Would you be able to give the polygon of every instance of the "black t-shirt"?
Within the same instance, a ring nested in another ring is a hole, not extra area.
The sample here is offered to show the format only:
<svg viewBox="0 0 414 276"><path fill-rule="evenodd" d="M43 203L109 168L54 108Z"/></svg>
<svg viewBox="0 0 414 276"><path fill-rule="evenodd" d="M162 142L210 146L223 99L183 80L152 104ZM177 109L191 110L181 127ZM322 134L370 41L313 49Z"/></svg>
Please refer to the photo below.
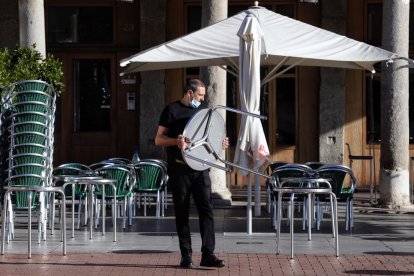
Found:
<svg viewBox="0 0 414 276"><path fill-rule="evenodd" d="M159 121L159 125L164 127L168 129L168 133L167 136L171 138L175 138L179 135L182 134L185 127L190 118L199 110L199 108L195 108L184 105L178 100L166 106L162 112ZM168 164L173 165L177 159L183 161L181 150L176 146L171 146L167 148Z"/></svg>

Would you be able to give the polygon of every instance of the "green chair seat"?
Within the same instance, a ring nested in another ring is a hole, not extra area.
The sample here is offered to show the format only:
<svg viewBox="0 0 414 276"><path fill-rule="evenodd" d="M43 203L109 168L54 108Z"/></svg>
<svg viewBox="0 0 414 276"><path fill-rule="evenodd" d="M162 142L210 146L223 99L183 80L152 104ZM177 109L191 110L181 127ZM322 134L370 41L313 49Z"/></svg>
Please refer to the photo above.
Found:
<svg viewBox="0 0 414 276"><path fill-rule="evenodd" d="M15 165L32 164L46 164L47 160L46 156L43 155L30 153L31 154L14 155L11 161L10 158L8 161L10 161Z"/></svg>
<svg viewBox="0 0 414 276"><path fill-rule="evenodd" d="M32 154L46 155L47 151L48 153L49 148L43 145L34 143L23 143L13 146L13 150L14 154L19 154L17 155L24 154L29 154L34 153Z"/></svg>

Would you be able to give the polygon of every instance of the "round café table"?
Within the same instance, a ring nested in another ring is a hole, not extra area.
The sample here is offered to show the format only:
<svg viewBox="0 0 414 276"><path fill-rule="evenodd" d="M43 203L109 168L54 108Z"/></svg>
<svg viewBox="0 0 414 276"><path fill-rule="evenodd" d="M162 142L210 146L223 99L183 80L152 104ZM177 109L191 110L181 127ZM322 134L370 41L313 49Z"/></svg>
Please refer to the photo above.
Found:
<svg viewBox="0 0 414 276"><path fill-rule="evenodd" d="M337 257L339 256L338 241L338 231L337 208L337 199L330 186L324 187L319 187L318 184L324 182L322 183L326 183L327 179L309 178L296 178L295 180L292 178L290 182L296 181L302 183L306 182L308 184L304 187L290 187L287 185L279 187L274 187L273 190L278 199L277 218L277 254L281 253L279 249L280 233L281 224L282 208L282 198L283 194L288 193L290 194L290 210L291 214L290 233L291 259L293 259L294 253L294 207L294 198L295 194L305 194L309 196L320 194L326 194L330 196L331 204L333 207L331 211L332 219L333 230L335 241L335 252ZM308 200L308 222L310 222L310 200ZM309 224L308 231L308 236L311 228Z"/></svg>

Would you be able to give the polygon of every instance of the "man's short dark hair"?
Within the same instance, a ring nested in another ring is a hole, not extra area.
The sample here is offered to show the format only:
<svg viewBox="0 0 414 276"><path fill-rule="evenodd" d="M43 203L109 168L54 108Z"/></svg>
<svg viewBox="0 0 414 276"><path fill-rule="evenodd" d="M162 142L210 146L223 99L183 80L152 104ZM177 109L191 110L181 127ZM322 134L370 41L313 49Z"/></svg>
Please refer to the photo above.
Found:
<svg viewBox="0 0 414 276"><path fill-rule="evenodd" d="M194 92L200 87L205 87L205 85L201 80L197 79L188 79L187 78L186 83L184 86L183 94L185 94L188 90L192 90Z"/></svg>

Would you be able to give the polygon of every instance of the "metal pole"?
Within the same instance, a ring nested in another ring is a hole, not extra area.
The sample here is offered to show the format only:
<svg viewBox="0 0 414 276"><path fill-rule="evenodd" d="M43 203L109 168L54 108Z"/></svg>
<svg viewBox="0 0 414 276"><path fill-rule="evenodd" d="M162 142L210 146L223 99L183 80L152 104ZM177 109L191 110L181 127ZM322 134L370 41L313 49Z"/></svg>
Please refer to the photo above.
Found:
<svg viewBox="0 0 414 276"><path fill-rule="evenodd" d="M3 206L2 215L2 226L1 224L2 230L2 236L1 251L1 255L4 255L4 247L6 231L6 227L9 227L8 218L6 217L7 213L8 203L7 199L8 197L9 191L5 191L7 192L4 194Z"/></svg>
<svg viewBox="0 0 414 276"><path fill-rule="evenodd" d="M76 182L74 182L71 184L72 190L72 204L71 208L72 212L71 214L72 220L72 238L74 238L74 221L75 205L75 196L76 190L75 192ZM79 214L78 214L79 216L81 215ZM80 205L80 202L79 203ZM85 215L86 217L86 214Z"/></svg>
<svg viewBox="0 0 414 276"><path fill-rule="evenodd" d="M291 204L290 213L291 211L290 218L290 236L291 240L290 242L291 248L291 259L293 259L294 251L293 245L294 243L294 193L291 193L290 200L290 206ZM309 213L309 210L308 211Z"/></svg>
<svg viewBox="0 0 414 276"><path fill-rule="evenodd" d="M247 188L248 192L247 211L247 234L250 235L252 234L252 199L251 180L251 175L249 172L248 177L248 186Z"/></svg>
<svg viewBox="0 0 414 276"><path fill-rule="evenodd" d="M261 194L261 189L259 179L259 175L256 174L255 177L255 211L255 215L256 217L260 217L261 215L261 197L260 192Z"/></svg>
<svg viewBox="0 0 414 276"><path fill-rule="evenodd" d="M31 227L32 223L31 214L32 196L32 191L28 191L28 226L28 258L31 259Z"/></svg>

